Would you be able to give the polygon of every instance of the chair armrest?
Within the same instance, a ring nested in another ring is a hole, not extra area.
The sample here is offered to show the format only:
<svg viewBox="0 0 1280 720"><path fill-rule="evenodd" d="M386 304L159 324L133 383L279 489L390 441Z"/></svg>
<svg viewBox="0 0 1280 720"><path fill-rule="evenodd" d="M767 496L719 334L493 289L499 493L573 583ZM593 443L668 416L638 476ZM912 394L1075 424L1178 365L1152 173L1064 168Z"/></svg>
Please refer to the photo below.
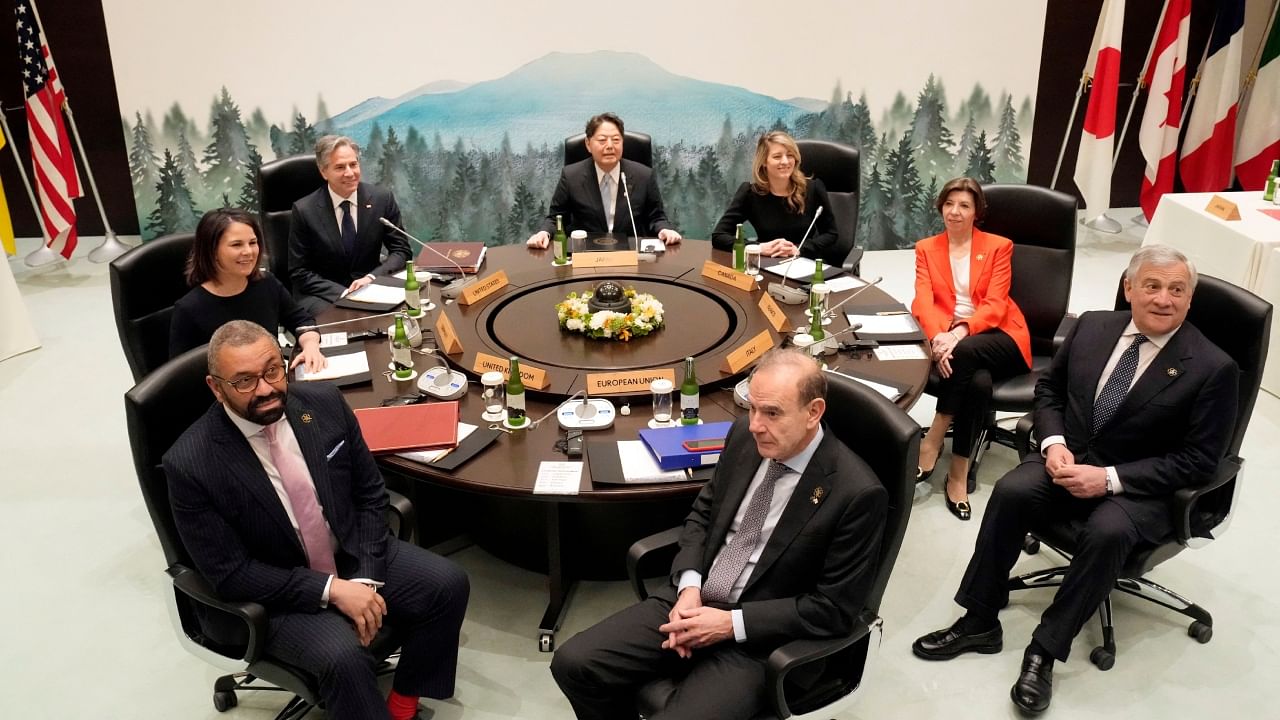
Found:
<svg viewBox="0 0 1280 720"><path fill-rule="evenodd" d="M787 703L784 686L787 675L793 670L835 654L855 644L868 634L880 618L869 617L859 617L849 635L834 638L793 640L775 649L769 655L766 668L766 685L767 701L778 718L788 718L794 714Z"/></svg>
<svg viewBox="0 0 1280 720"><path fill-rule="evenodd" d="M387 492L389 500L387 512L389 521L394 518L397 522L397 537L406 542L412 542L416 528L416 511L412 502L404 495L388 489Z"/></svg>
<svg viewBox="0 0 1280 720"><path fill-rule="evenodd" d="M1032 435L1034 431L1034 426L1033 413L1027 413L1020 418L1015 428L1015 437L1014 448L1018 455L1019 460L1033 451L1032 444Z"/></svg>
<svg viewBox="0 0 1280 720"><path fill-rule="evenodd" d="M1056 355L1065 342L1067 336L1078 320L1078 316L1073 313L1066 313L1063 317L1053 336L1053 354Z"/></svg>
<svg viewBox="0 0 1280 720"><path fill-rule="evenodd" d="M263 651L267 637L268 625L267 615L264 607L258 603L226 601L218 597L205 578L195 571L180 564L176 564L167 569L175 588L193 601L231 616L244 623L248 633L248 637L243 658L246 663L254 663Z"/></svg>
<svg viewBox="0 0 1280 720"><path fill-rule="evenodd" d="M641 601L649 596L639 569L639 565L644 558L657 551L674 546L678 543L683 527L675 527L646 537L639 540L632 544L628 550L626 562L628 577L637 596Z"/></svg>
<svg viewBox="0 0 1280 720"><path fill-rule="evenodd" d="M864 255L864 248L857 247L853 247L840 265L845 271L853 272L858 269L861 261Z"/></svg>
<svg viewBox="0 0 1280 720"><path fill-rule="evenodd" d="M1212 480L1204 486L1180 489L1174 493L1173 506L1176 538L1179 543L1185 545L1194 537L1191 522L1198 501L1206 495L1219 489L1238 476L1242 468L1243 460L1238 457L1228 457L1221 461Z"/></svg>

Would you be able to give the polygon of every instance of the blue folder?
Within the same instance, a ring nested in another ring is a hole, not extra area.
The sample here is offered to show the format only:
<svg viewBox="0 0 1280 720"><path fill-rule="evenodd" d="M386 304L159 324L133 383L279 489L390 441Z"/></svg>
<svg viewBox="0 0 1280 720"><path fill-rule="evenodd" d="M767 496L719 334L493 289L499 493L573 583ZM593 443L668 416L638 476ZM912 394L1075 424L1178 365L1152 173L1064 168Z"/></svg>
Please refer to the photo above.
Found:
<svg viewBox="0 0 1280 720"><path fill-rule="evenodd" d="M691 451L682 446L686 440L726 439L732 423L726 421L668 428L639 430L639 435L656 459L661 470L673 470L714 465L719 460L720 450L698 451Z"/></svg>

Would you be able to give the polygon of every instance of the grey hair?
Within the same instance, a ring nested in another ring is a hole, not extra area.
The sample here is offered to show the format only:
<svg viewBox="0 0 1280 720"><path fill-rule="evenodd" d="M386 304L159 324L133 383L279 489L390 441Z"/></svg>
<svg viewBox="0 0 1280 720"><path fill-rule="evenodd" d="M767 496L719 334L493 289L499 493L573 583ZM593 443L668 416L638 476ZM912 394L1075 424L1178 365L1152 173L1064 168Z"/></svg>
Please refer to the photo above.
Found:
<svg viewBox="0 0 1280 720"><path fill-rule="evenodd" d="M1190 280L1188 290L1193 295L1199 278L1198 273L1193 263L1180 251L1170 246L1158 244L1153 244L1142 247L1134 253L1125 271L1124 276L1131 286L1136 283L1139 270L1144 265L1160 268L1164 268L1180 263L1187 268Z"/></svg>
<svg viewBox="0 0 1280 720"><path fill-rule="evenodd" d="M207 364L209 375L219 375L216 360L225 346L240 347L251 345L265 338L275 344L275 338L262 326L255 322L244 320L232 320L219 327L214 333L209 343L207 351Z"/></svg>
<svg viewBox="0 0 1280 720"><path fill-rule="evenodd" d="M799 398L801 405L806 405L814 399L825 398L827 391L827 378L812 356L806 351L793 347L775 347L764 354L751 372L750 378L762 370L781 365L792 365L804 371L804 375L798 383Z"/></svg>
<svg viewBox="0 0 1280 720"><path fill-rule="evenodd" d="M318 168L322 170L326 167L332 152L341 147L350 147L356 154L358 159L360 154L360 146L349 137L338 135L325 135L318 139L315 146L315 155Z"/></svg>

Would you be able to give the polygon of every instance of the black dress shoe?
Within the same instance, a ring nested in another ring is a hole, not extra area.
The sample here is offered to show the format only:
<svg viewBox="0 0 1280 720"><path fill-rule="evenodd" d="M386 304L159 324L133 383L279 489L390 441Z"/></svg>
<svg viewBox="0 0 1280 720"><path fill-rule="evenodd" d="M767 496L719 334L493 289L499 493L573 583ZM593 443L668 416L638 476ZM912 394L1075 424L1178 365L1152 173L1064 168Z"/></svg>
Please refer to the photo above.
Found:
<svg viewBox="0 0 1280 720"><path fill-rule="evenodd" d="M950 498L948 488L949 474L944 479L943 485L944 497L947 509L961 521L967 521L971 519L971 508L968 501L963 501L953 502Z"/></svg>
<svg viewBox="0 0 1280 720"><path fill-rule="evenodd" d="M1011 689L1011 699L1020 710L1032 714L1039 714L1049 707L1052 693L1052 673L1053 659L1039 654L1027 653L1023 659L1020 675Z"/></svg>
<svg viewBox="0 0 1280 720"><path fill-rule="evenodd" d="M977 483L976 476L972 473L967 476L967 488L966 486L967 493L972 494L976 492L977 487Z"/></svg>
<svg viewBox="0 0 1280 720"><path fill-rule="evenodd" d="M1001 652L1003 645L1003 636L1001 624L997 623L992 629L978 633L967 633L962 630L963 617L948 628L930 633L919 638L912 644L912 651L918 657L929 660L947 660L967 652L975 652L983 654L991 654Z"/></svg>
<svg viewBox="0 0 1280 720"><path fill-rule="evenodd" d="M927 471L918 466L917 469L916 482L923 482L928 481L936 468L936 464L935 467L931 468Z"/></svg>

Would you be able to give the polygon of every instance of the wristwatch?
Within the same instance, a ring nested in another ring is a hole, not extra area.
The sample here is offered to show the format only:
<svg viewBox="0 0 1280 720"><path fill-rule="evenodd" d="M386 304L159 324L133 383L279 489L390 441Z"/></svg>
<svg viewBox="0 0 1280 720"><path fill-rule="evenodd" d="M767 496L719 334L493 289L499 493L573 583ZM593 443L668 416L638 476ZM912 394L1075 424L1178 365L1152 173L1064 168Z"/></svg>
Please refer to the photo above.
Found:
<svg viewBox="0 0 1280 720"><path fill-rule="evenodd" d="M1112 475L1112 471L1108 468L1105 473L1105 495L1109 497L1114 495L1114 488Z"/></svg>

